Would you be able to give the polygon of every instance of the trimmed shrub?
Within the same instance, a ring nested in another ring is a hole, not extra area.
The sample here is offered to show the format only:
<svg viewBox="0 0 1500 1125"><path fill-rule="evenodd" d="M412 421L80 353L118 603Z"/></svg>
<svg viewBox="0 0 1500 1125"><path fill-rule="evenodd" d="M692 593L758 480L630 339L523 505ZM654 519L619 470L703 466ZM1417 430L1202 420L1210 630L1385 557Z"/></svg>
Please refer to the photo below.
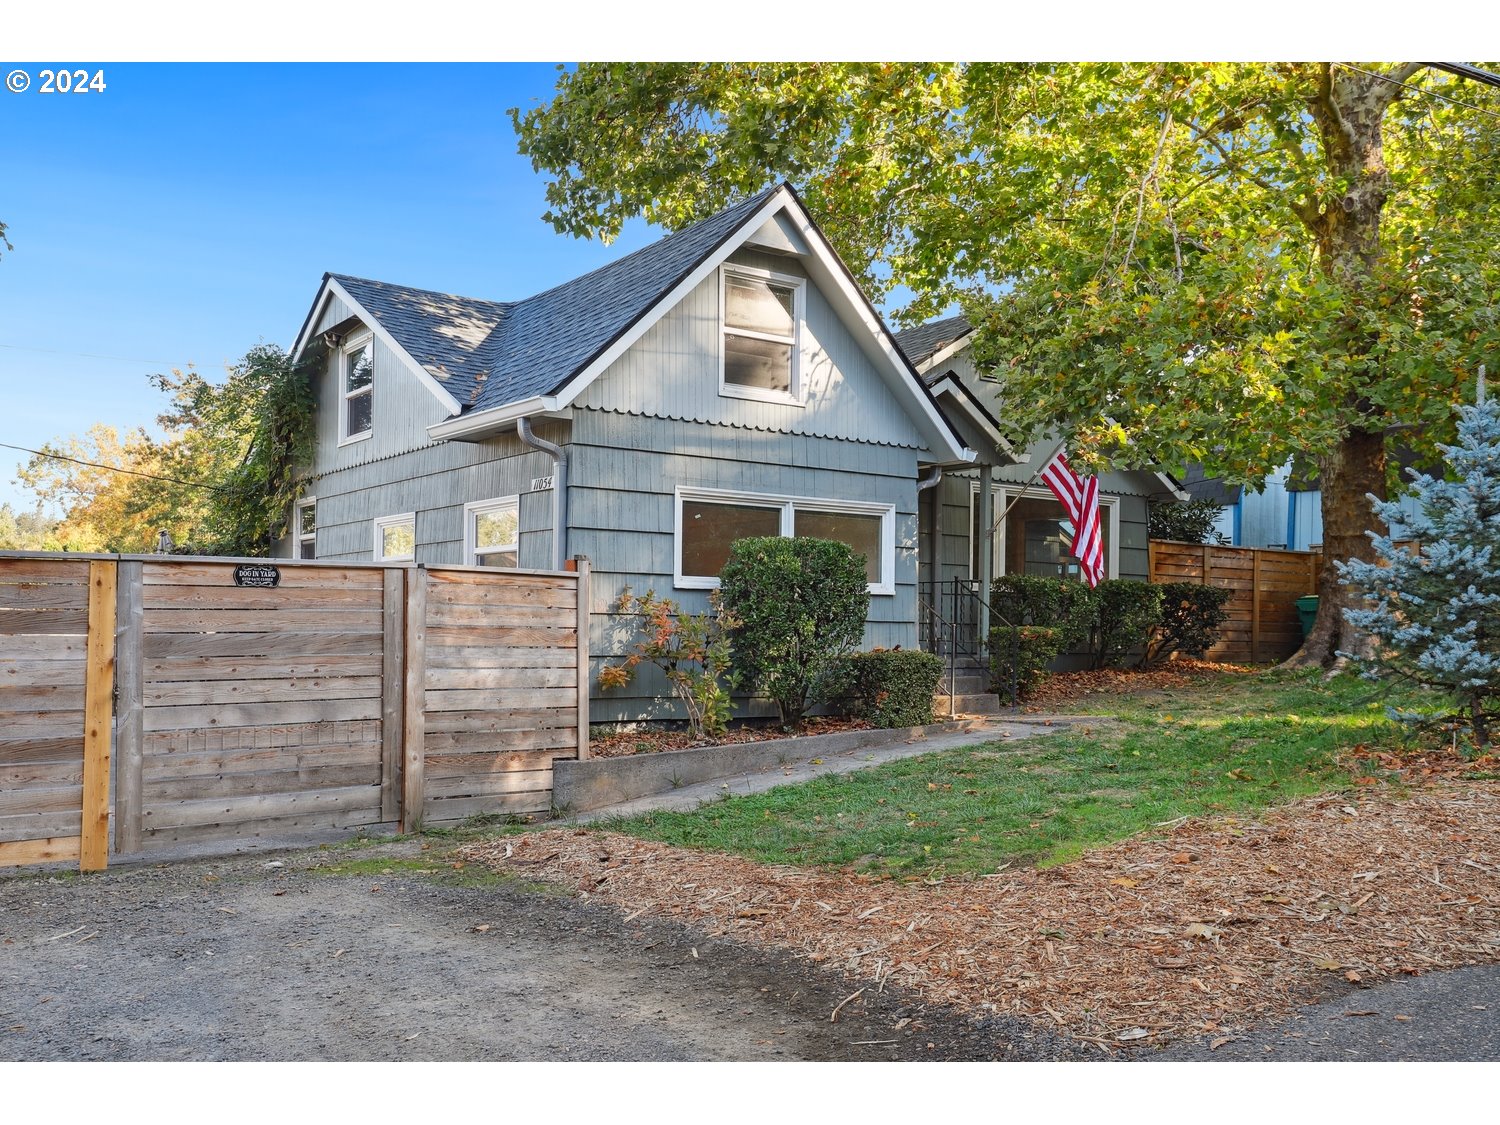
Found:
<svg viewBox="0 0 1500 1125"><path fill-rule="evenodd" d="M1008 697L1014 663L1014 676L1019 696L1025 699L1048 677L1051 664L1061 650L1062 632L1057 629L1029 626L1022 626L1014 630L999 625L990 631L990 658L991 690L1003 697Z"/></svg>
<svg viewBox="0 0 1500 1125"><path fill-rule="evenodd" d="M1139 666L1146 668L1161 663L1176 653L1200 657L1217 642L1221 628L1228 616L1226 605L1233 592L1227 588L1183 582L1160 584L1161 600L1160 620L1152 630Z"/></svg>
<svg viewBox="0 0 1500 1125"><path fill-rule="evenodd" d="M852 654L846 658L849 686L854 701L849 713L882 729L926 725L933 722L933 697L939 686L944 667L943 660L935 654L914 650L879 650Z"/></svg>
<svg viewBox="0 0 1500 1125"><path fill-rule="evenodd" d="M1185 502L1169 501L1150 504L1148 515L1148 534L1150 539L1175 541L1199 544L1212 543L1227 544L1227 540L1214 530L1224 507L1213 500L1204 498Z"/></svg>
<svg viewBox="0 0 1500 1125"><path fill-rule="evenodd" d="M1146 582L1130 579L1112 579L1100 583L1095 589L1097 608L1089 643L1093 667L1097 669L1121 660L1132 652L1145 648L1151 631L1162 618L1162 588Z"/></svg>
<svg viewBox="0 0 1500 1125"><path fill-rule="evenodd" d="M992 583L990 602L993 609L1012 624L1052 629L1059 633L1059 652L1073 648L1089 637L1096 613L1097 593L1082 582L1033 575L1018 574L998 576Z"/></svg>
<svg viewBox="0 0 1500 1125"><path fill-rule="evenodd" d="M809 708L838 693L842 659L862 641L869 603L865 558L841 542L810 538L758 537L735 540L720 576L723 608L738 620L732 634L735 665L746 687L770 697L777 705L784 728L799 725Z"/></svg>

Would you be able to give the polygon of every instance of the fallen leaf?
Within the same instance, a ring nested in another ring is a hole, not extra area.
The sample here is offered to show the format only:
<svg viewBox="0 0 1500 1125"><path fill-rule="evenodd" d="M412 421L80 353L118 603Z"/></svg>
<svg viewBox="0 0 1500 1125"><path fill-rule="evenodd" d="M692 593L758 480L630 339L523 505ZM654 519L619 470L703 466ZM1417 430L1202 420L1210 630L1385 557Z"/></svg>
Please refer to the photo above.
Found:
<svg viewBox="0 0 1500 1125"><path fill-rule="evenodd" d="M1408 1015L1396 1015L1392 1017L1396 1021L1407 1022L1413 1018Z"/></svg>
<svg viewBox="0 0 1500 1125"><path fill-rule="evenodd" d="M1195 857L1192 853L1184 851L1176 854L1171 857L1172 864L1188 864L1194 862Z"/></svg>
<svg viewBox="0 0 1500 1125"><path fill-rule="evenodd" d="M1150 1032L1146 1028L1138 1027L1119 1032L1116 1037L1118 1041L1129 1041L1138 1040L1149 1036Z"/></svg>
<svg viewBox="0 0 1500 1125"><path fill-rule="evenodd" d="M1199 937L1207 939L1215 939L1223 931L1218 927L1203 923L1191 923L1186 930L1186 935L1190 937Z"/></svg>
<svg viewBox="0 0 1500 1125"><path fill-rule="evenodd" d="M1126 877L1121 877L1110 880L1111 885L1120 886L1130 888L1136 887L1138 884L1136 880Z"/></svg>
<svg viewBox="0 0 1500 1125"><path fill-rule="evenodd" d="M1211 1050L1216 1051L1223 1046L1230 1042L1234 1041L1239 1037L1231 1036L1222 1036L1211 1040L1209 1045Z"/></svg>
<svg viewBox="0 0 1500 1125"><path fill-rule="evenodd" d="M1346 980L1352 983L1359 983L1362 979L1359 973L1353 970L1345 972L1344 976Z"/></svg>

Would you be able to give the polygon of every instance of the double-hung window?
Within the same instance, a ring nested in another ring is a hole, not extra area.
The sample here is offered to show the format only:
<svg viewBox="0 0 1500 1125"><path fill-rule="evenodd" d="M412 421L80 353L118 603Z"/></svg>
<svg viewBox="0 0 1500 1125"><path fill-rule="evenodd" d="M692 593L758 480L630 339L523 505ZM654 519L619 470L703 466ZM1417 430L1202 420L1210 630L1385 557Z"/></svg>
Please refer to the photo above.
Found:
<svg viewBox="0 0 1500 1125"><path fill-rule="evenodd" d="M415 517L413 512L396 515L376 518L374 522L374 542L373 557L376 562L413 562L415 550Z"/></svg>
<svg viewBox="0 0 1500 1125"><path fill-rule="evenodd" d="M339 351L340 420L339 443L344 444L369 438L372 433L373 409L373 338L368 334L345 344Z"/></svg>
<svg viewBox="0 0 1500 1125"><path fill-rule="evenodd" d="M676 493L676 541L674 585L688 589L711 589L719 587L718 575L729 556L730 546L736 539L764 536L807 537L841 541L864 557L871 595L894 594L895 546L895 510L893 505L799 497L785 497L680 487Z"/></svg>
<svg viewBox="0 0 1500 1125"><path fill-rule="evenodd" d="M727 266L720 270L722 342L721 393L730 396L800 404L802 400L800 364L800 343L805 283L800 279L745 267Z"/></svg>
<svg viewBox="0 0 1500 1125"><path fill-rule="evenodd" d="M519 496L513 495L465 504L465 560L468 565L505 567L518 566L519 508Z"/></svg>

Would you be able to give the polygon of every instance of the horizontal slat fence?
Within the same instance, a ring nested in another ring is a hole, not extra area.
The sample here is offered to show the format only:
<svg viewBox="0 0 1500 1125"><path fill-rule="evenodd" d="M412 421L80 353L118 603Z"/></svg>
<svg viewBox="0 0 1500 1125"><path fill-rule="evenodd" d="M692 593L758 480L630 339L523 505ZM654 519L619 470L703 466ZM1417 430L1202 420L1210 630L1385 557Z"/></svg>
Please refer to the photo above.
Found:
<svg viewBox="0 0 1500 1125"><path fill-rule="evenodd" d="M1317 592L1322 563L1322 553L1231 547L1152 540L1149 545L1150 580L1157 583L1186 582L1215 585L1233 590L1226 607L1229 616L1221 632L1221 640L1206 654L1209 659L1245 663L1277 662L1293 655L1303 644L1296 599Z"/></svg>
<svg viewBox="0 0 1500 1125"><path fill-rule="evenodd" d="M480 813L544 814L551 809L553 759L587 754L587 705L580 623L587 621L587 562L574 573L355 566L274 560L278 582L274 589L237 584L237 560L109 557L103 560L0 556L0 864L87 858L92 827L98 866L104 865L109 822L110 696L114 691L114 844L118 854L192 840L277 836L317 828L459 820Z"/></svg>

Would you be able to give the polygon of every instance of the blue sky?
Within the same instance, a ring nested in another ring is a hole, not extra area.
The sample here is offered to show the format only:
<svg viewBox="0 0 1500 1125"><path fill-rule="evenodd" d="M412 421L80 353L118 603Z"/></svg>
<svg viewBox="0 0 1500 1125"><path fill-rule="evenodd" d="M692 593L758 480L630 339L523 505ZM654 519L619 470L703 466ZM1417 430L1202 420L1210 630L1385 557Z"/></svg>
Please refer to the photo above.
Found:
<svg viewBox="0 0 1500 1125"><path fill-rule="evenodd" d="M33 87L21 95L0 91L0 213L15 249L0 260L0 442L31 447L104 421L122 428L152 424L162 402L146 375L190 363L215 372L262 340L289 346L325 269L502 300L538 292L651 241L659 233L637 222L611 247L557 235L542 221L544 181L517 152L506 109L548 100L557 72L551 63L418 65L338 64L106 65L104 93L42 95ZM0 501L29 506L33 498L12 481L24 455L0 448Z"/></svg>

